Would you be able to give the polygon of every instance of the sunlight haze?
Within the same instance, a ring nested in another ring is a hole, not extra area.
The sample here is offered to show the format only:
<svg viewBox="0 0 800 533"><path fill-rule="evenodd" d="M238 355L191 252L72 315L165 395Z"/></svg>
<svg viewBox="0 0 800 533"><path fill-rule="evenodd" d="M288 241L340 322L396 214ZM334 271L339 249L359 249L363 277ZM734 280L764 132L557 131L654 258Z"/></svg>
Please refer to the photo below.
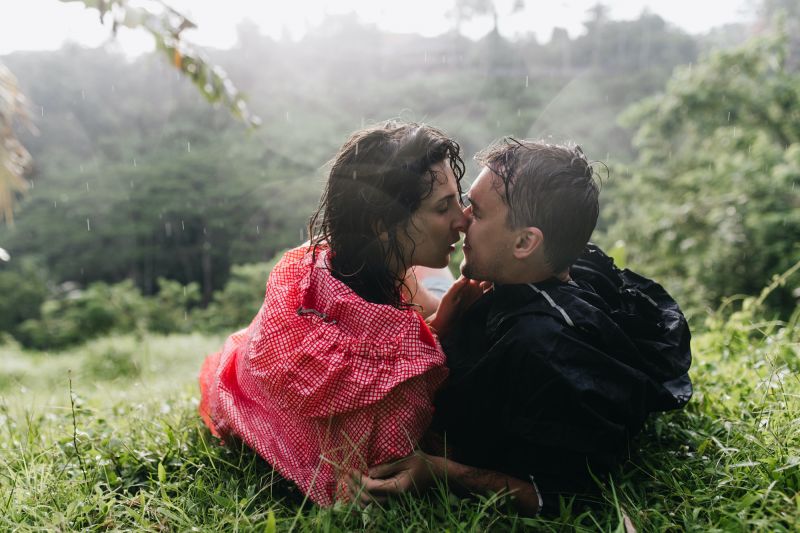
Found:
<svg viewBox="0 0 800 533"><path fill-rule="evenodd" d="M189 16L199 27L184 34L187 40L203 47L228 48L236 43L236 26L245 19L254 22L264 34L277 38L288 37L297 39L318 27L326 16L355 12L362 22L373 24L386 31L434 36L451 31L456 25L451 12L454 2L432 2L424 0L408 0L404 2L379 2L368 0L351 0L341 1L309 0L268 4L251 0L229 0L225 2L201 2L190 0L170 0L167 4ZM0 55L20 50L51 50L59 48L64 42L74 42L87 46L98 46L110 40L109 27L98 24L98 12L79 3L63 3L56 0L4 0L0 5ZM610 9L609 16L614 19L634 19L647 9L690 33L701 33L720 25L748 20L743 0L699 2L688 0L611 0L605 3ZM574 37L581 33L587 9L596 4L596 0L567 0L549 3L543 7L530 0L523 11L512 14L512 0L499 0L495 3L499 18L499 31L508 38L533 33L541 43L549 40L553 27L564 27ZM114 46L118 46L129 56L153 50L153 40L147 33L123 28L119 32ZM476 17L462 25L461 32L476 40L492 28L491 16Z"/></svg>

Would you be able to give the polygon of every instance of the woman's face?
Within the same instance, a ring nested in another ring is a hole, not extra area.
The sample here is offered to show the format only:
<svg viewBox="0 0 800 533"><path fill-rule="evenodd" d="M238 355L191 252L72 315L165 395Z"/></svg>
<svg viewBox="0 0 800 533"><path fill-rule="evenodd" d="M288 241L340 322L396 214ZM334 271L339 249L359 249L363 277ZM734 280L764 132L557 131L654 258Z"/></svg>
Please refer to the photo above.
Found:
<svg viewBox="0 0 800 533"><path fill-rule="evenodd" d="M434 268L446 267L449 263L450 255L455 249L454 244L460 240L460 232L466 232L467 219L462 210L455 176L447 160L431 166L435 176L431 194L423 200L420 206L412 216L406 232L398 231L398 240L403 252L406 266L418 265Z"/></svg>

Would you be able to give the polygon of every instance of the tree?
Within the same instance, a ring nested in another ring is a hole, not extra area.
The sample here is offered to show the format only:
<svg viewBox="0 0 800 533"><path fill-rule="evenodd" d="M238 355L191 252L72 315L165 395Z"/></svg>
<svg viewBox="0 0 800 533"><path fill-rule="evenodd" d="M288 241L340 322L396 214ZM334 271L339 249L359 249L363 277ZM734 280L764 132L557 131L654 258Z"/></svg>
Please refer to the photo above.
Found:
<svg viewBox="0 0 800 533"><path fill-rule="evenodd" d="M113 36L119 27L143 28L153 36L159 50L163 52L177 69L187 75L209 102L224 104L232 114L252 127L260 125L260 119L251 113L242 95L221 67L212 63L198 50L183 39L181 35L183 31L197 26L187 17L160 0L145 0L144 4L127 0L60 0L65 3L79 2L98 11L101 25L110 20ZM24 176L31 162L30 154L16 137L13 128L15 120L26 120L25 97L18 91L15 76L0 62L0 212L7 223L13 224L13 210L16 197L27 189Z"/></svg>
<svg viewBox="0 0 800 533"><path fill-rule="evenodd" d="M611 211L616 221L608 233L626 241L630 259L658 277L668 279L692 308L718 304L723 296L738 293L756 295L771 277L789 269L800 257L800 75L787 70L787 39L783 36L772 36L752 41L739 49L715 53L695 65L678 68L663 93L631 108L624 121L639 128L634 141L641 152L629 175L622 180ZM776 309L787 311L797 305L790 288L775 291L772 302Z"/></svg>

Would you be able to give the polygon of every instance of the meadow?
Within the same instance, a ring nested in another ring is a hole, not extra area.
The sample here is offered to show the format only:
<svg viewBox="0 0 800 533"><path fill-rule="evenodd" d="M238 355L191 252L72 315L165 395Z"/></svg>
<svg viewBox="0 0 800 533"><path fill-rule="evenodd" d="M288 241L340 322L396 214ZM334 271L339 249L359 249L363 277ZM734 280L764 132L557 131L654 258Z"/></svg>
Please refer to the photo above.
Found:
<svg viewBox="0 0 800 533"><path fill-rule="evenodd" d="M108 530L201 531L525 531L797 531L800 524L800 311L784 322L765 318L762 296L729 301L720 311L709 314L693 339L695 395L685 410L653 417L635 442L628 461L608 479L599 480L603 498L594 505L577 507L572 501L546 502L551 511L544 517L524 518L514 512L507 495L462 500L448 494L447 488L364 509L342 502L331 508L317 508L254 453L240 445L220 446L197 417L196 374L204 355L220 347L223 335L177 334L110 335L56 354L24 350L7 338L0 353L0 530L31 531Z"/></svg>

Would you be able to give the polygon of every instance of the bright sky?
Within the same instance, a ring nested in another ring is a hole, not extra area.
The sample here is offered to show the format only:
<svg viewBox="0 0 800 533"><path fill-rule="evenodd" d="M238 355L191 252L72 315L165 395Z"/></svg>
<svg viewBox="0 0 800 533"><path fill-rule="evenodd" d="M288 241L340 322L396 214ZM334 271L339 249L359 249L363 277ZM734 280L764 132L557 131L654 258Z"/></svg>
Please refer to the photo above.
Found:
<svg viewBox="0 0 800 533"><path fill-rule="evenodd" d="M223 48L232 46L236 39L235 29L241 20L250 19L261 28L262 33L276 37L286 32L297 39L318 25L326 13L335 14L355 11L363 22L373 23L384 30L407 33L414 32L429 36L440 34L453 28L453 18L446 13L452 8L453 0L282 0L167 0L168 4L190 17L200 28L183 34L187 40L201 46ZM58 49L66 40L96 47L109 39L110 28L99 24L98 12L84 7L82 3L63 3L56 0L0 0L0 55L19 50ZM749 17L748 6L754 5L754 0L605 0L612 19L634 19L646 8L691 33L702 33L715 26L745 20ZM587 10L598 0L526 0L526 10L510 16L513 0L495 0L500 17L500 32L509 37L533 32L541 42L548 40L554 26L565 27L573 37L580 34ZM121 29L116 43L130 56L153 49L153 39L144 32ZM483 17L463 26L462 31L470 37L479 38L491 28L491 18ZM130 0L145 5L153 3L146 0Z"/></svg>

